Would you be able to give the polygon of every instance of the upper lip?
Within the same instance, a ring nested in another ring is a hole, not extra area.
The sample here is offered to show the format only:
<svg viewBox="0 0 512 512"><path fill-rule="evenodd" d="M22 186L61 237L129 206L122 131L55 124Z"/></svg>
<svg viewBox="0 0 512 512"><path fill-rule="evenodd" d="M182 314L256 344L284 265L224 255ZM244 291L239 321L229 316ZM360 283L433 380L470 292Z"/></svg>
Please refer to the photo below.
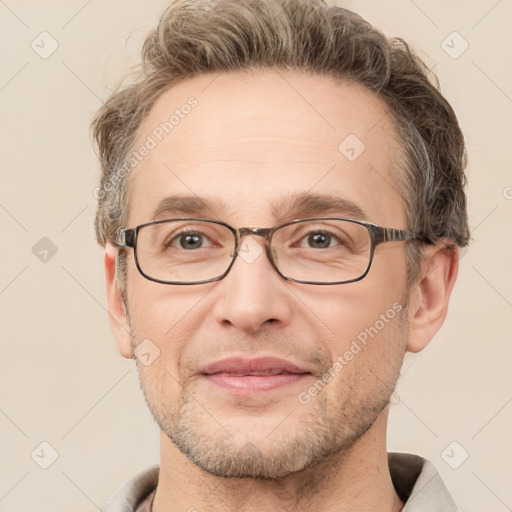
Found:
<svg viewBox="0 0 512 512"><path fill-rule="evenodd" d="M231 357L214 362L204 367L201 371L201 373L209 375L217 373L226 373L240 375L248 375L256 373L266 373L270 374L289 373L297 374L310 372L286 360L274 357L261 357L250 359L239 357Z"/></svg>

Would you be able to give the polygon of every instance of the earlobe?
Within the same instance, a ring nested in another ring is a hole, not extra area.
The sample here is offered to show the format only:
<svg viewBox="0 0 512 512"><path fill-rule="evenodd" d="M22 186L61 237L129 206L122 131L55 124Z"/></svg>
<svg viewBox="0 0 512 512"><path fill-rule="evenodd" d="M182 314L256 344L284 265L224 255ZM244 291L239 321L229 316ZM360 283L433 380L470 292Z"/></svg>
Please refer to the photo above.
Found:
<svg viewBox="0 0 512 512"><path fill-rule="evenodd" d="M121 355L126 358L133 358L131 343L130 328L123 298L116 281L116 263L117 249L114 245L107 243L105 249L105 256L104 260L105 268L107 304L111 329L117 343L118 349Z"/></svg>
<svg viewBox="0 0 512 512"><path fill-rule="evenodd" d="M427 254L422 262L421 277L415 288L411 292L411 299L409 309L409 330L406 350L410 352L418 352L424 349L433 338L442 325L446 317L450 295L456 280L458 269L458 248L440 246Z"/></svg>

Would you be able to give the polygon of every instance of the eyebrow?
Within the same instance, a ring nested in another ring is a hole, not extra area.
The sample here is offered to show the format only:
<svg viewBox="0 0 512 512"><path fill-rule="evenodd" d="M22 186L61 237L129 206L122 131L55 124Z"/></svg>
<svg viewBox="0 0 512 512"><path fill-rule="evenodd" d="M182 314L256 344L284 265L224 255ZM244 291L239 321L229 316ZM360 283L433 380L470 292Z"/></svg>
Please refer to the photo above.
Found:
<svg viewBox="0 0 512 512"><path fill-rule="evenodd" d="M341 215L362 220L367 220L365 212L355 203L340 196L325 194L302 193L285 197L272 206L272 214L279 222L293 218L302 218L318 216ZM202 198L198 196L172 195L161 200L153 213L154 220L164 217L170 217L175 215L184 216L200 216L220 218L222 214L226 215L228 208L224 201L219 198Z"/></svg>
<svg viewBox="0 0 512 512"><path fill-rule="evenodd" d="M226 210L226 204L220 199L204 199L197 196L171 195L161 200L153 213L153 220L174 215L190 215L194 216L201 215L205 215L209 212L214 215L221 211Z"/></svg>
<svg viewBox="0 0 512 512"><path fill-rule="evenodd" d="M282 200L277 204L273 206L272 212L275 217L281 220L291 217L305 217L318 215L322 216L335 215L342 215L361 220L366 220L367 218L363 209L353 202L343 197L335 195L325 194L302 193L290 196Z"/></svg>

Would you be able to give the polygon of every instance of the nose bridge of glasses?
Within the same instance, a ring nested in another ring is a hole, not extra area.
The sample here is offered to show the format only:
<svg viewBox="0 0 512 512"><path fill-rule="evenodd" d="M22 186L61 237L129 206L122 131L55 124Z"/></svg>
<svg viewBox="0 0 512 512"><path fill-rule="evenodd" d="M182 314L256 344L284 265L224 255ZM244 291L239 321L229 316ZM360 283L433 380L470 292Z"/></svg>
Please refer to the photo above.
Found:
<svg viewBox="0 0 512 512"><path fill-rule="evenodd" d="M236 229L235 239L236 237L236 255L241 250L243 239L248 236L253 236L260 237L264 238L265 242L264 246L264 250L268 258L275 267L270 249L270 245L271 237L273 232L273 228L245 227Z"/></svg>
<svg viewBox="0 0 512 512"><path fill-rule="evenodd" d="M235 230L236 246L235 250L231 255L234 260L242 251L242 259L248 263L252 263L263 251L273 268L279 273L270 246L271 238L275 228L243 227ZM248 236L255 236L264 238L265 242L263 249L256 249L249 244L244 250L242 245L243 239Z"/></svg>
<svg viewBox="0 0 512 512"><path fill-rule="evenodd" d="M247 236L257 236L265 238L268 242L272 228L245 227L237 229L237 242L240 243L243 238Z"/></svg>

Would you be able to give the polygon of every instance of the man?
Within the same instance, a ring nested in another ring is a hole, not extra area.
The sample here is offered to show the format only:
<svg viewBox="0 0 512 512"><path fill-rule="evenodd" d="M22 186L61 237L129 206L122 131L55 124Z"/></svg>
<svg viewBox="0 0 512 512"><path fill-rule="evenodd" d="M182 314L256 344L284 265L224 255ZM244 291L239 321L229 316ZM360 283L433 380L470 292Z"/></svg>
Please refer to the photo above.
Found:
<svg viewBox="0 0 512 512"><path fill-rule="evenodd" d="M443 324L458 268L458 248L468 244L464 140L452 108L428 80L426 68L402 40L389 40L354 13L318 0L174 1L144 44L141 78L111 96L92 123L103 168L96 224L98 241L104 246L108 304L112 328L121 356L135 358L146 401L161 430L161 461L125 482L102 509L108 512L221 511L452 511L457 509L433 465L417 455L386 452L388 408L405 352L421 352Z"/></svg>

